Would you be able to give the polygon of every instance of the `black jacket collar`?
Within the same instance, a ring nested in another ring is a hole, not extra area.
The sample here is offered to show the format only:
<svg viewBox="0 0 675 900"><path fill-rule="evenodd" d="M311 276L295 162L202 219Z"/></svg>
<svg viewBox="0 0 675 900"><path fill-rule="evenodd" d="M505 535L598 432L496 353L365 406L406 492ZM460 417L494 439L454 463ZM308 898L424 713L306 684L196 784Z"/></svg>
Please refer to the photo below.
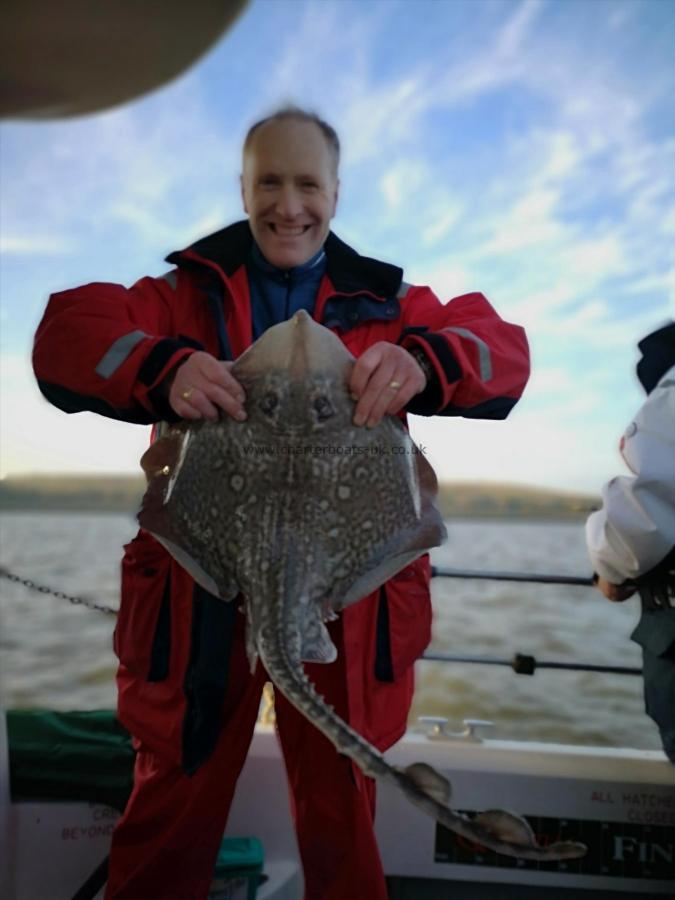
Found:
<svg viewBox="0 0 675 900"><path fill-rule="evenodd" d="M675 365L675 321L652 333L639 342L638 346L643 355L637 366L638 377L645 390L649 395L668 369Z"/></svg>
<svg viewBox="0 0 675 900"><path fill-rule="evenodd" d="M394 296L400 288L403 272L399 267L367 257L362 256L330 232L325 243L327 262L327 274L336 290L341 293L354 293L365 290L382 298ZM194 254L216 263L229 278L246 262L253 240L248 220L243 220L199 240L188 248ZM165 258L174 265L181 265L184 251L175 251Z"/></svg>

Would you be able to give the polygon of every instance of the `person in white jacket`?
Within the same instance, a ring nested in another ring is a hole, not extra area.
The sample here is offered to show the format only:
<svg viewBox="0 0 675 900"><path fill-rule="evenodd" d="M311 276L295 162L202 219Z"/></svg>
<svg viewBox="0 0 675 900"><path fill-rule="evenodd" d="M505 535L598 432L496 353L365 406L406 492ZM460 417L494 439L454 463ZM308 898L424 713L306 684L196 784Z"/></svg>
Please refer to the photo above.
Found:
<svg viewBox="0 0 675 900"><path fill-rule="evenodd" d="M641 619L631 636L643 649L643 671L646 711L658 725L666 755L675 764L675 321L646 336L638 345L643 355L637 370L639 379L649 396L625 431L620 444L621 453L632 474L613 478L603 488L603 507L589 517L586 527L587 546L596 575L597 586L610 601L622 602L639 590L642 606Z"/></svg>

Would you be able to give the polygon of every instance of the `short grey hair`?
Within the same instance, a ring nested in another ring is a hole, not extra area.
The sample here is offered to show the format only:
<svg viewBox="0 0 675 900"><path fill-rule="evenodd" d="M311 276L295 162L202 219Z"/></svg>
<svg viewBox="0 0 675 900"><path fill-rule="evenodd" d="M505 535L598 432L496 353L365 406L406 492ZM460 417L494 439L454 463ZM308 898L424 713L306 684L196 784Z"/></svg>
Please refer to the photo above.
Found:
<svg viewBox="0 0 675 900"><path fill-rule="evenodd" d="M292 104L288 104L281 107L267 116L254 123L249 129L246 135L243 146L243 153L244 157L251 147L256 132L263 126L271 122L290 120L312 123L320 129L325 139L333 161L334 173L337 177L340 155L340 143L337 133L334 128L317 114Z"/></svg>

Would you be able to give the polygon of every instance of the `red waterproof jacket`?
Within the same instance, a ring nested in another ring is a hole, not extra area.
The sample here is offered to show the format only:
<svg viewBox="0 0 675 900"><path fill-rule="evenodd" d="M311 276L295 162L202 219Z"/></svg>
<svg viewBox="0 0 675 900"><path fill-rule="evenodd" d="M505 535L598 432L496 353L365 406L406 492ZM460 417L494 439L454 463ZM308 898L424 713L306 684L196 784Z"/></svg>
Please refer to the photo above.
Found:
<svg viewBox="0 0 675 900"><path fill-rule="evenodd" d="M176 267L161 278L144 277L130 288L108 283L94 283L52 295L36 335L33 362L40 388L49 401L67 412L87 410L130 422L147 423L177 419L158 386L182 358L200 348L222 358L236 358L252 343L251 313L246 261L253 239L247 222L240 222L166 258ZM227 649L232 638L233 605L219 602L201 590L152 537L143 531L125 550L121 604L114 644L121 663L118 676L120 720L145 744L192 770L210 753L218 733L220 704L227 684ZM407 406L412 413L503 419L520 397L529 375L528 345L522 328L503 321L480 293L467 294L443 305L429 288L404 284L400 268L359 255L331 233L325 244L327 267L317 295L313 318L335 331L355 357L378 340L423 348L437 374L430 387ZM413 687L412 665L430 641L429 563L426 556L407 567L372 596L342 612L351 724L382 750L403 735Z"/></svg>

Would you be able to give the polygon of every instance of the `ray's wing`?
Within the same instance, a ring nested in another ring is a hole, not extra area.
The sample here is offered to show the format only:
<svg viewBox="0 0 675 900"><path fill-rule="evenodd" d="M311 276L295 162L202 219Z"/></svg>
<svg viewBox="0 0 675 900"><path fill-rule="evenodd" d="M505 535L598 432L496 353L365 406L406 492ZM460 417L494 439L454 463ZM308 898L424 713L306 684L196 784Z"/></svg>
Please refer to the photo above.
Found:
<svg viewBox="0 0 675 900"><path fill-rule="evenodd" d="M316 602L337 611L367 595L427 550L442 543L446 533L441 517L434 504L437 486L435 474L398 420L388 417L374 429L358 429L350 435L351 444L358 441L358 451L335 458L314 457L306 462L305 484L315 486L298 503L297 517L305 523L297 538L308 543L299 551L315 560L314 567L323 577L317 576Z"/></svg>
<svg viewBox="0 0 675 900"><path fill-rule="evenodd" d="M219 460L206 424L195 425L181 423L152 445L142 458L141 463L148 479L148 486L137 518L141 526L152 534L199 584L211 593L225 600L231 600L239 593L233 570L224 556L213 551L215 546L214 531L220 532L219 523L227 522L227 516L213 495L212 482Z"/></svg>
<svg viewBox="0 0 675 900"><path fill-rule="evenodd" d="M446 530L435 503L437 492L437 482L434 470L418 450L413 457L408 457L409 463L397 470L398 479L392 478L391 490L398 490L405 501L402 505L414 511L414 519L402 514L399 526L394 532L385 536L383 545L374 545L369 556L354 573L354 581L341 602L341 606L347 606L372 592L390 578L429 550L443 543L446 537ZM414 448L413 441L409 439L410 445Z"/></svg>

